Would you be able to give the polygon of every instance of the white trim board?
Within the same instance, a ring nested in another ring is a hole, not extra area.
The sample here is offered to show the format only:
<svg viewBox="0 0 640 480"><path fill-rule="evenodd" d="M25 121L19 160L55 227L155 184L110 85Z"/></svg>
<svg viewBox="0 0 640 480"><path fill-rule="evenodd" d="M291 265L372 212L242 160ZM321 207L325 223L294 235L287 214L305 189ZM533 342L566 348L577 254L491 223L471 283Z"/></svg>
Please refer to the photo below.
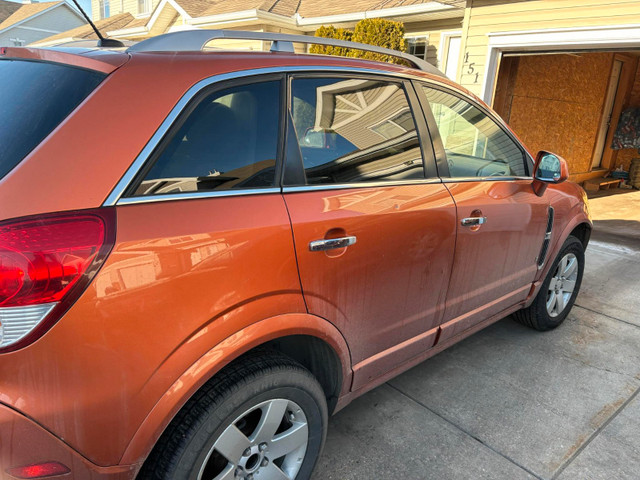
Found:
<svg viewBox="0 0 640 480"><path fill-rule="evenodd" d="M499 61L503 52L520 51L524 52L591 49L617 49L624 48L631 49L640 48L640 24L623 24L603 27L583 27L554 29L488 33L489 41L485 71L482 89L482 98L487 104L491 104L494 93Z"/></svg>

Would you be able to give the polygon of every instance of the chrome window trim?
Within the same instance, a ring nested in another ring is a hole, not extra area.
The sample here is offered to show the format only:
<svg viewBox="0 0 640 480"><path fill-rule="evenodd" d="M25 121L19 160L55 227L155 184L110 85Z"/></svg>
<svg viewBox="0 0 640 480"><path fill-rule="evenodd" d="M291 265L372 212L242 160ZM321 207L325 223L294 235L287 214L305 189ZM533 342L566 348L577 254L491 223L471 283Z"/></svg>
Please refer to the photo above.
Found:
<svg viewBox="0 0 640 480"><path fill-rule="evenodd" d="M493 177L458 177L456 178L446 177L442 179L442 183L454 183L477 182L504 181L533 181L533 177L521 176L508 176L500 177L497 176Z"/></svg>
<svg viewBox="0 0 640 480"><path fill-rule="evenodd" d="M409 72L395 72L382 69L315 65L302 66L271 67L230 72L211 76L197 82L181 97L104 201L102 206L110 206L195 198L210 198L224 196L259 194L279 192L281 188L265 189L255 189L183 193L153 196L143 196L122 198L125 191L163 138L190 101L203 89L216 83L236 79L278 73L298 73L302 72L333 73L338 72L358 74L365 74L398 78L410 80L415 79L451 88L448 83L442 82L435 78L429 78ZM318 189L336 189L394 185L394 182L374 182L372 183L357 183L345 185L308 186L298 187L286 187L286 191L292 191L291 188ZM415 183L440 183L451 179L420 179ZM400 182L396 184L409 184L414 182ZM476 178L468 181L477 181L482 179ZM461 178L454 181L463 181Z"/></svg>
<svg viewBox="0 0 640 480"><path fill-rule="evenodd" d="M340 190L349 189L372 188L418 185L431 184L439 184L444 183L438 178L431 179L422 179L402 181L390 181L364 182L345 184L332 184L312 185L290 186L284 186L282 189L282 193L294 193L310 191Z"/></svg>
<svg viewBox="0 0 640 480"><path fill-rule="evenodd" d="M117 205L127 205L145 203L151 203L169 201L195 199L200 199L235 196L258 195L280 193L281 189L277 186L272 188L241 189L235 190L212 191L192 192L184 192L172 194L152 195L129 197L122 198L118 200Z"/></svg>

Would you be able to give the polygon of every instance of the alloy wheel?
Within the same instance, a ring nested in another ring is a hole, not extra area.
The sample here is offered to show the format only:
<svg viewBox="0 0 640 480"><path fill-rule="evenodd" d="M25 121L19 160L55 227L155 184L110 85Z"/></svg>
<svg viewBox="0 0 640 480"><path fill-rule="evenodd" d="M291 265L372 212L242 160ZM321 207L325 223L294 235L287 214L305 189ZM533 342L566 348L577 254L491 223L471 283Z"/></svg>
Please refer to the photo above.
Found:
<svg viewBox="0 0 640 480"><path fill-rule="evenodd" d="M215 441L199 471L197 480L293 480L299 471L305 457L307 447L309 430L306 416L303 411L295 402L285 399L273 399L261 403L247 410L229 425Z"/></svg>
<svg viewBox="0 0 640 480"><path fill-rule="evenodd" d="M578 274L578 259L574 253L567 253L561 259L549 284L546 305L548 314L552 317L556 317L562 313L568 305L576 285Z"/></svg>

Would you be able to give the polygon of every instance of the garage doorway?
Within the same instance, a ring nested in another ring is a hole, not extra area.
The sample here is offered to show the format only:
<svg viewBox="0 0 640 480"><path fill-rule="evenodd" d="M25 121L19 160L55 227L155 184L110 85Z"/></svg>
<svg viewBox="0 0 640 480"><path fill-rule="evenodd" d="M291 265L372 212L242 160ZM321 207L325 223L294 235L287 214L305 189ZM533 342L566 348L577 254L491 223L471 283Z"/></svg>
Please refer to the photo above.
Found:
<svg viewBox="0 0 640 480"><path fill-rule="evenodd" d="M615 166L616 152L610 148L618 119L631 93L636 77L639 54L634 51L625 52L585 50L581 51L525 52L508 52L503 55L498 69L493 106L534 153L543 149L552 151L564 157L568 162L572 180L580 182L588 179L602 176Z"/></svg>

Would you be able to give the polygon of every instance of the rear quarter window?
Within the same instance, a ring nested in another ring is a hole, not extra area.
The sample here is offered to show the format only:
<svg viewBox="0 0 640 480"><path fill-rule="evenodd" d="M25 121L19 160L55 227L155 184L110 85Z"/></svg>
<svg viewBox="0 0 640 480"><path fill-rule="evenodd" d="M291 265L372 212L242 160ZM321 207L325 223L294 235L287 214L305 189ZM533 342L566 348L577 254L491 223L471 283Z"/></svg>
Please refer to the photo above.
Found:
<svg viewBox="0 0 640 480"><path fill-rule="evenodd" d="M91 93L106 76L105 74L61 64L13 59L1 59L0 64L0 93L3 97L0 101L0 179L17 165L37 146Z"/></svg>

